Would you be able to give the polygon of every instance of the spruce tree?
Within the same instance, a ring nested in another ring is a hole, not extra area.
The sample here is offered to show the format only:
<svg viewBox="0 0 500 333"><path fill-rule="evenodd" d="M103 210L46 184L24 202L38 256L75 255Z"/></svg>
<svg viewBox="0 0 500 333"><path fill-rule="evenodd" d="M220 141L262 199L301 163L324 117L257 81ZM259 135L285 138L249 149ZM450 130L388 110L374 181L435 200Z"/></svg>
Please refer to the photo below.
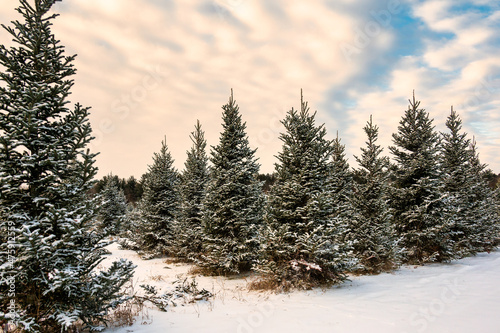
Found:
<svg viewBox="0 0 500 333"><path fill-rule="evenodd" d="M153 160L153 164L148 167L143 187L143 196L139 204L139 208L141 212L141 216L140 220L136 222L137 232L137 238L133 239L142 251L154 256L169 254L171 248L173 244L174 234L173 225L178 212L178 205L179 197L177 188L179 179L178 173L173 165L174 161L169 151L165 138L162 142L162 145L159 153L154 153Z"/></svg>
<svg viewBox="0 0 500 333"><path fill-rule="evenodd" d="M393 167L393 180L391 191L391 206L396 237L400 239L400 245L402 250L403 260L409 263L421 263L431 261L444 261L453 257L447 226L443 216L444 203L440 194L441 182L439 173L438 148L439 139L428 113L423 109L419 108L421 102L416 100L413 94L413 99L409 101L410 105L401 120L397 133L393 134L393 141L394 145L389 148L394 157L396 163Z"/></svg>
<svg viewBox="0 0 500 333"><path fill-rule="evenodd" d="M185 163L185 169L182 174L179 186L180 203L178 219L175 225L175 255L179 258L190 261L198 258L202 250L202 221L203 203L209 178L208 159L206 152L206 142L200 122L198 120L194 132L192 132L190 138L194 145L187 152L187 159Z"/></svg>
<svg viewBox="0 0 500 333"><path fill-rule="evenodd" d="M345 145L342 144L338 133L337 131L337 136L332 142L332 150L331 161L329 170L332 195L334 210L333 215L338 219L346 223L347 223L350 218L354 214L350 199L352 195L352 190L353 180L352 173L345 154Z"/></svg>
<svg viewBox="0 0 500 333"><path fill-rule="evenodd" d="M441 133L442 138L441 145L441 160L442 176L444 184L444 191L452 193L462 191L466 186L467 180L467 170L470 166L470 147L471 143L469 139L467 139L467 133L461 133L462 127L462 121L457 113L453 110L453 106L451 112L447 119L446 123L449 133Z"/></svg>
<svg viewBox="0 0 500 333"><path fill-rule="evenodd" d="M461 257L476 253L475 247L472 243L472 236L474 233L475 216L472 220L469 220L471 210L470 197L470 189L476 185L477 178L473 176L474 172L471 163L472 156L470 148L471 142L467 137L467 133L462 133L462 121L456 112L452 109L446 123L449 133L441 133L441 158L440 162L443 184L442 188L443 194L446 198L445 216L450 228L450 236L453 243L454 254Z"/></svg>
<svg viewBox="0 0 500 333"><path fill-rule="evenodd" d="M349 232L348 239L353 241L354 252L359 260L361 272L377 273L395 268L395 242L392 238L392 231L390 220L389 208L386 203L388 196L387 188L389 179L388 167L390 162L387 157L380 156L384 148L377 144L379 128L373 123L372 116L363 129L367 136L366 147L361 149L362 153L360 157L354 156L360 167L354 171L353 194L350 199L354 213L349 221Z"/></svg>
<svg viewBox="0 0 500 333"><path fill-rule="evenodd" d="M279 161L276 165L276 182L270 189L261 244L260 259L255 269L263 274L266 282L285 289L292 287L307 287L319 284L340 282L345 279L344 271L351 265L348 249L342 241L343 231L341 221L334 217L335 209L334 203L335 185L330 171L334 169L332 158L334 148L332 142L326 139L326 131L324 125L316 126L315 121L316 113L310 114L308 106L301 96L301 107L300 112L292 108L282 122L286 131L279 136L283 143L282 150L277 157Z"/></svg>
<svg viewBox="0 0 500 333"><path fill-rule="evenodd" d="M212 147L211 158L212 167L210 173L210 178L203 206L203 231L204 235L203 246L203 253L197 264L215 273L236 273L249 270L255 258L255 252L258 247L257 232L262 219L263 196L261 190L261 183L257 181L259 166L255 157L255 150L250 148L246 130L246 125L242 120L238 106L233 98L233 94L231 89L231 95L227 104L222 107L223 132L221 133L219 145Z"/></svg>
<svg viewBox="0 0 500 333"><path fill-rule="evenodd" d="M99 222L98 226L103 231L105 235L118 235L122 229L123 223L127 213L127 203L124 192L119 186L115 178L110 175L103 190L99 196L100 204L98 216Z"/></svg>
<svg viewBox="0 0 500 333"><path fill-rule="evenodd" d="M486 165L481 163L474 138L470 145L468 157L470 166L468 174L468 189L466 198L467 206L465 207L467 224L472 229L468 236L471 246L475 252L492 251L498 244L498 240L500 228L500 221L498 199L498 190L491 189L488 185L488 181L484 178Z"/></svg>
<svg viewBox="0 0 500 333"><path fill-rule="evenodd" d="M13 39L14 47L0 46L0 64L2 68L0 90L0 203L1 210L0 230L9 237L0 246L0 322L9 321L22 330L32 332L64 332L80 319L90 329L101 327L108 310L124 301L120 288L133 276L133 266L129 261L114 262L108 270L100 271L96 268L103 259L100 250L105 244L93 228L96 213L93 201L88 199L86 193L91 189L96 171L93 154L86 148L92 139L89 121L89 109L77 104L70 108L68 98L73 82L75 56L64 56L64 48L51 32L52 22L56 16L49 13L55 0L21 0L17 10L25 21L12 21L13 27L4 27Z"/></svg>

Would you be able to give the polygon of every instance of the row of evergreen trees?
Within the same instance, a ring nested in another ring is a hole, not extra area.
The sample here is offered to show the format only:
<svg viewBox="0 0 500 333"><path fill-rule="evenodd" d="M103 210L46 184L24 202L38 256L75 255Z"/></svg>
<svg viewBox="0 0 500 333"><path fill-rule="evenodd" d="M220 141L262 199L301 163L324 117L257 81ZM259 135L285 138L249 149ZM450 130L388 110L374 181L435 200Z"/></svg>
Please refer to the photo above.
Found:
<svg viewBox="0 0 500 333"><path fill-rule="evenodd" d="M209 168L205 140L199 123L191 136L193 141L184 172L179 176L165 142L147 173L143 198L137 211L121 222L133 231L141 249L178 256L217 273L237 273L252 268L277 285L341 281L352 267L375 272L393 267L395 263L446 260L493 248L498 234L498 209L495 192L483 185L482 176L484 166L479 162L475 146L461 131L461 119L452 111L447 123L450 133L438 135L424 110L413 100L403 118L391 149L396 162L389 164L376 144L378 128L370 121L365 129L369 139L359 158L360 169L349 169L340 139L329 141L323 126L317 126L305 103L301 103L300 111L292 109L283 121L286 131L281 135L283 150L278 156L276 185L264 196L256 179L259 166L251 149L238 108L232 97L223 108L224 129L219 145L212 149ZM88 108L78 104L68 107L75 69L73 63L75 56L65 56L63 47L50 31L54 16L49 13L55 0L20 0L18 11L22 19L5 28L15 44L10 48L0 45L0 261L0 325L31 332L63 332L78 326L101 331L110 309L127 300L121 287L132 277L134 266L128 261L113 262L106 270L98 268L103 259L104 235L120 231L112 216L123 216L123 207L109 208L124 198L110 183L103 199L99 225L105 232L95 229L97 210L87 195L93 185L95 155L86 148L92 139Z"/></svg>
<svg viewBox="0 0 500 333"><path fill-rule="evenodd" d="M171 255L183 260L194 262L208 272L219 274L234 274L252 269L262 274L264 283L282 287L314 285L318 283L333 283L345 280L346 272L375 273L392 269L400 263L422 263L434 261L446 261L493 249L498 241L499 221L498 193L488 187L483 177L485 167L479 160L475 144L462 131L462 121L453 109L446 122L448 133L435 132L433 121L413 95L393 137L393 145L389 149L393 157L393 164L383 153L383 148L377 144L378 130L371 117L364 128L367 140L359 156L354 157L360 167L352 169L347 162L344 146L339 138L328 140L325 125L318 125L302 96L300 110L290 109L282 123L285 131L279 136L284 145L277 156L274 184L266 194L262 192L262 184L257 178L259 169L254 150L250 148L245 126L231 90L229 101L222 108L223 129L218 146L212 147L210 157L206 153L206 141L199 121L191 134L192 148L188 151L184 171L180 174L173 166L173 159L164 140L160 152L156 153L145 177L143 198L126 226L138 249L149 253Z"/></svg>

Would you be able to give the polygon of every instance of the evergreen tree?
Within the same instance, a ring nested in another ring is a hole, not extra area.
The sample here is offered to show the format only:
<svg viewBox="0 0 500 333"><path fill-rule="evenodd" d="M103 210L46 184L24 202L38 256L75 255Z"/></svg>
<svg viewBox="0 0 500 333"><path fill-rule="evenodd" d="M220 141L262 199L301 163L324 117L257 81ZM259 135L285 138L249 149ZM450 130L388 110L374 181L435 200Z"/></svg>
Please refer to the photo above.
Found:
<svg viewBox="0 0 500 333"><path fill-rule="evenodd" d="M137 206L129 205L123 219L121 231L119 237L118 242L123 249L126 249L140 252L141 250L140 246L139 246L141 227L144 221L143 216L141 209Z"/></svg>
<svg viewBox="0 0 500 333"><path fill-rule="evenodd" d="M470 169L468 173L468 189L465 199L467 203L465 210L467 215L466 218L467 224L472 229L468 236L472 249L477 252L493 250L498 244L498 240L500 228L500 221L498 199L498 190L494 190L489 187L487 180L483 177L486 166L480 162L476 147L476 141L472 140L468 156L469 157Z"/></svg>
<svg viewBox="0 0 500 333"><path fill-rule="evenodd" d="M123 190L125 196L128 203L135 205L142 197L142 193L143 191L142 186L142 182L138 180L133 176L131 176L127 179L121 178L115 175L106 175L101 179L97 181L89 193L93 195L100 194L104 189L108 181L112 178L114 183L115 182L119 189Z"/></svg>
<svg viewBox="0 0 500 333"><path fill-rule="evenodd" d="M203 203L209 178L208 161L208 157L206 153L206 141L199 121L197 121L194 132L192 132L190 138L193 143L193 145L187 153L187 159L185 163L185 169L182 174L179 187L180 197L180 206L178 220L175 226L175 253L177 257L187 260L194 260L200 256L202 249L202 221Z"/></svg>
<svg viewBox="0 0 500 333"><path fill-rule="evenodd" d="M125 182L125 184L123 190L128 203L135 204L142 196L142 185L134 176L130 176Z"/></svg>
<svg viewBox="0 0 500 333"><path fill-rule="evenodd" d="M353 215L350 221L348 239L354 242L354 252L359 260L361 272L378 273L385 270L389 270L395 267L395 243L392 239L392 231L390 220L389 208L386 203L387 199L388 170L389 164L388 158L380 156L383 150L377 143L379 126L374 125L370 115L370 120L363 129L367 136L366 148L361 148L362 153L360 157L354 156L360 167L354 171L353 195L350 197L353 208Z"/></svg>
<svg viewBox="0 0 500 333"><path fill-rule="evenodd" d="M441 147L441 159L440 164L443 183L442 191L446 199L446 204L445 217L450 227L450 235L456 255L461 257L476 253L472 242L472 235L474 231L475 218L469 221L470 213L470 192L471 186L474 187L477 180L472 169L471 160L470 141L467 137L467 133L461 133L462 125L462 121L452 107L451 112L446 122L449 133L441 133L442 138Z"/></svg>
<svg viewBox="0 0 500 333"><path fill-rule="evenodd" d="M467 179L467 171L470 167L470 147L471 143L469 139L467 139L467 133L461 133L462 125L462 121L456 112L452 109L446 123L449 133L441 133L442 138L441 145L441 160L442 176L444 184L444 191L452 193L459 192L466 187Z"/></svg>
<svg viewBox="0 0 500 333"><path fill-rule="evenodd" d="M336 218L346 223L354 213L350 200L352 193L353 178L345 153L345 145L342 144L338 134L332 143L332 154L330 168L330 179L334 211L333 213Z"/></svg>
<svg viewBox="0 0 500 333"><path fill-rule="evenodd" d="M173 165L174 161L168 149L165 138L159 153L155 153L153 157L153 164L149 166L143 186L144 190L142 199L139 205L141 213L141 218L137 223L137 238L134 239L141 250L155 256L168 254L173 242L174 235L173 226L178 210L178 205L179 197L177 188L178 184L178 175L177 171Z"/></svg>
<svg viewBox="0 0 500 333"><path fill-rule="evenodd" d="M129 261L114 262L109 269L100 272L96 268L103 259L100 249L105 245L93 230L93 224L96 214L93 203L86 195L92 186L92 180L96 173L94 162L95 155L86 148L91 140L91 128L88 121L89 109L77 104L71 109L67 107L70 90L74 83L71 77L76 71L72 63L76 56L64 56L64 48L51 32L52 21L57 16L48 14L55 0L21 0L18 10L25 22L13 21L13 27L4 27L13 39L15 46L8 48L0 45L0 64L3 68L0 87L0 203L1 210L0 229L9 236L0 246L0 322L11 321L20 329L31 332L64 332L78 320L83 321L87 327L97 329L105 319L108 310L124 301L120 288L133 276L133 266Z"/></svg>
<svg viewBox="0 0 500 333"><path fill-rule="evenodd" d="M438 168L438 135L435 131L428 113L423 109L419 109L420 101L416 101L413 94L413 100L409 100L410 104L400 122L397 133L393 134L393 143L396 145L389 148L394 157L396 163L393 167L393 176L394 180L391 192L391 205L396 236L399 238L403 256L405 261L411 263L420 263L430 261L443 261L453 258L447 226L442 215L444 207L440 193L441 183Z"/></svg>
<svg viewBox="0 0 500 333"><path fill-rule="evenodd" d="M316 126L315 121L316 113L310 114L308 106L301 97L301 111L292 108L282 122L286 131L279 136L283 143L282 150L277 156L279 163L276 164L276 182L270 190L260 253L260 259L255 269L263 274L266 281L285 289L292 287L306 287L324 283L340 282L345 279L344 272L351 264L347 247L341 240L343 233L341 221L334 217L335 208L334 203L335 183L330 172L334 169L332 158L334 147L331 141L327 140L324 125Z"/></svg>
<svg viewBox="0 0 500 333"><path fill-rule="evenodd" d="M103 231L105 235L117 235L121 230L127 211L127 203L124 192L119 186L115 178L109 176L105 186L99 197L101 202L100 205L98 217L99 221L99 228Z"/></svg>
<svg viewBox="0 0 500 333"><path fill-rule="evenodd" d="M276 176L273 172L272 174L259 174L257 178L259 181L263 182L263 187L262 189L264 193L268 193L273 184L274 184L276 180Z"/></svg>
<svg viewBox="0 0 500 333"><path fill-rule="evenodd" d="M223 132L221 133L219 145L212 148L211 157L212 166L206 195L203 205L203 231L204 235L203 254L198 262L199 265L215 273L236 273L250 269L252 263L255 257L255 252L258 247L257 233L262 217L263 197L261 191L261 184L256 178L260 169L255 157L255 150L250 148L246 131L246 124L242 121L238 106L233 98L232 89L228 104L223 106Z"/></svg>

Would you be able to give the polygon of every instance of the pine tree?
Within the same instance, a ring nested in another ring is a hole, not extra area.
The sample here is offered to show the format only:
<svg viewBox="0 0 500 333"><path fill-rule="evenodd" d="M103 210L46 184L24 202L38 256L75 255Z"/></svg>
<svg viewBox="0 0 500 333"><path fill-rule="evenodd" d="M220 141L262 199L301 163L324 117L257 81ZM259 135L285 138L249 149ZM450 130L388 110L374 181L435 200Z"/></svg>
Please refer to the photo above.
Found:
<svg viewBox="0 0 500 333"><path fill-rule="evenodd" d="M206 141L204 137L204 132L201 128L201 124L198 120L194 132L192 132L190 138L193 143L193 145L187 153L187 159L185 163L185 169L182 174L179 187L180 199L180 206L178 220L175 226L175 255L179 258L186 260L193 260L199 258L202 250L202 221L203 203L209 178L208 159L206 152Z"/></svg>
<svg viewBox="0 0 500 333"><path fill-rule="evenodd" d="M428 113L423 109L419 109L420 101L416 101L413 94L413 100L409 100L410 104L400 122L397 133L393 134L393 143L396 145L389 148L394 157L396 163L393 167L393 182L391 192L391 205L396 235L400 240L403 258L407 263L420 263L430 261L444 261L453 257L449 238L448 229L442 215L444 207L443 200L440 195L441 182L438 167L438 147L439 139Z"/></svg>
<svg viewBox="0 0 500 333"><path fill-rule="evenodd" d="M134 176L130 176L125 182L123 190L128 203L135 204L142 196L142 185Z"/></svg>
<svg viewBox="0 0 500 333"><path fill-rule="evenodd" d="M133 275L133 266L129 261L114 262L109 269L100 272L96 268L103 259L100 251L105 244L93 230L93 224L96 214L93 202L85 196L92 186L92 180L96 173L93 154L86 148L92 138L88 119L89 109L77 104L71 109L67 107L70 90L74 83L71 77L76 71L72 63L76 56L64 56L64 48L51 32L52 21L57 15L48 14L55 0L21 0L18 10L25 22L13 21L13 27L4 27L13 39L15 46L8 48L0 45L0 64L4 69L0 74L0 194L1 213L0 228L8 241L0 245L0 322L10 321L20 329L31 332L63 332L80 319L89 328L99 328L109 309L125 301L120 289Z"/></svg>
<svg viewBox="0 0 500 333"><path fill-rule="evenodd" d="M468 236L472 248L475 252L490 251L496 248L499 235L500 227L500 221L498 201L498 190L494 190L488 187L488 183L484 176L486 165L481 163L477 151L475 139L473 139L470 145L468 157L470 166L468 174L468 189L466 199L467 206L465 207L467 224L472 229Z"/></svg>
<svg viewBox="0 0 500 333"><path fill-rule="evenodd" d="M254 155L256 150L250 148L246 131L246 124L242 121L238 106L233 98L232 89L229 102L222 107L223 130L218 146L212 147L211 158L212 165L206 197L203 203L203 231L204 235L203 254L198 262L199 265L215 273L236 273L249 270L255 257L255 252L258 247L257 233L262 217L263 197L261 191L261 183L257 181L259 166Z"/></svg>
<svg viewBox="0 0 500 333"><path fill-rule="evenodd" d="M139 204L141 214L141 218L137 223L137 238L133 240L136 241L141 250L153 256L169 254L171 246L172 248L174 235L173 225L178 212L178 205L179 197L177 188L179 179L178 173L173 165L174 161L168 149L165 138L159 153L155 153L153 157L153 164L149 166L145 179L143 187L143 197Z"/></svg>
<svg viewBox="0 0 500 333"><path fill-rule="evenodd" d="M354 171L353 194L350 199L353 209L353 215L350 221L348 239L354 242L353 249L360 262L360 271L371 273L377 273L395 268L395 243L392 239L392 231L390 220L389 208L386 203L388 198L387 191L389 159L380 155L384 149L377 145L379 127L372 123L372 115L369 120L363 129L367 136L366 148L361 148L362 153L360 157L354 156L360 167Z"/></svg>
<svg viewBox="0 0 500 333"><path fill-rule="evenodd" d="M442 189L443 194L446 198L445 216L450 228L450 236L453 243L454 253L460 257L476 253L471 237L474 232L475 217L469 221L470 213L470 187L476 185L477 178L473 176L471 161L470 141L467 137L467 133L461 133L462 125L462 121L456 112L452 109L446 123L449 133L441 133L442 140L441 145L441 158L440 162L443 185Z"/></svg>
<svg viewBox="0 0 500 333"><path fill-rule="evenodd" d="M117 235L120 233L127 211L127 203L124 192L119 186L115 178L111 174L108 178L105 186L99 197L100 203L98 218L99 220L99 228L103 231L105 235Z"/></svg>
<svg viewBox="0 0 500 333"><path fill-rule="evenodd" d="M441 133L442 138L441 147L441 160L442 174L444 185L444 191L453 193L461 191L466 187L467 177L467 169L469 168L470 156L470 141L467 137L467 133L461 133L462 125L462 121L452 106L451 112L445 124L450 133Z"/></svg>
<svg viewBox="0 0 500 333"><path fill-rule="evenodd" d="M332 154L330 168L330 180L332 188L332 195L334 210L333 214L338 219L342 221L347 222L354 213L353 210L350 199L352 195L352 191L353 179L349 164L346 158L345 147L341 142L341 140L337 131L337 135L332 144Z"/></svg>
<svg viewBox="0 0 500 333"><path fill-rule="evenodd" d="M332 156L334 148L332 142L326 139L326 131L324 125L316 126L315 121L316 113L310 114L308 106L301 97L301 111L291 109L283 121L286 132L281 134L280 138L283 143L282 151L277 156L279 163L276 164L276 182L270 190L260 253L260 259L255 269L263 274L266 282L285 289L292 287L306 287L318 284L339 282L345 279L344 271L350 266L347 247L339 241L343 234L342 225L334 216L334 196L335 184L330 173L333 169Z"/></svg>

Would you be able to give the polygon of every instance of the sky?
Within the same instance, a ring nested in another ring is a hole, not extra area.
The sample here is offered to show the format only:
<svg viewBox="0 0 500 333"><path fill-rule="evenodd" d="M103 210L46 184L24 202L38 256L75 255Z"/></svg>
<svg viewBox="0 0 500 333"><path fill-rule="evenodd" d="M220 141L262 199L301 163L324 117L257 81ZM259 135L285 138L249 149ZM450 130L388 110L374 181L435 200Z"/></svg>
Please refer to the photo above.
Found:
<svg viewBox="0 0 500 333"><path fill-rule="evenodd" d="M183 169L187 150L191 147L190 134L199 119L209 146L217 146L221 130L222 107L228 100L232 88L247 128L250 144L257 152L262 173L272 172L281 146L279 135L283 128L280 122L291 108L300 108L300 90L320 125L324 123L331 140L338 135L346 146L347 157L351 166L356 167L354 155L359 155L366 139L362 129L372 114L374 123L380 127L379 142L385 148L384 153L390 156L388 149L413 92L434 121L437 131L446 131L445 122L452 106L463 119L465 132L476 139L481 161L496 173L500 172L500 22L500 2L485 0L313 0L64 0L54 5L53 12L61 15L54 21L53 32L65 47L68 55L77 54L75 83L70 100L92 108L90 119L96 137L91 146L92 151L100 153L96 162L100 177L110 173L127 178L144 174L165 138L179 171ZM3 0L0 7L0 22L7 25L18 17L14 9L19 3L15 0ZM0 43L9 45L10 37L1 30Z"/></svg>

